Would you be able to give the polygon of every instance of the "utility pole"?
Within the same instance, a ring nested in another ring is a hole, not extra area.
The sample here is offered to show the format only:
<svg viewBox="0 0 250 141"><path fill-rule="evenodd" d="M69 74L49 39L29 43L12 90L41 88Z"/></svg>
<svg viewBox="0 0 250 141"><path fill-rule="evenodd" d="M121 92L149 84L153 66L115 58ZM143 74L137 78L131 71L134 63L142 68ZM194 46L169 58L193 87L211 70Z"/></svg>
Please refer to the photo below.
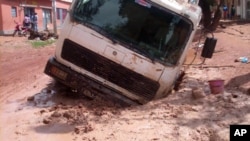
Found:
<svg viewBox="0 0 250 141"><path fill-rule="evenodd" d="M57 30L56 19L56 0L52 0L52 8L53 22L53 26L54 34L57 34Z"/></svg>

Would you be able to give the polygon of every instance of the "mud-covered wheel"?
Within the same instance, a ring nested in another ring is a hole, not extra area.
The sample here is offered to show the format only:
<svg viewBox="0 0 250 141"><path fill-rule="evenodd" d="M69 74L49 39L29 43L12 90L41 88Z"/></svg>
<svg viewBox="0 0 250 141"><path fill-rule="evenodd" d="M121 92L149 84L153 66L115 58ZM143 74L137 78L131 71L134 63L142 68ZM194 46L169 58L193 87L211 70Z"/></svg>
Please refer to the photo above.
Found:
<svg viewBox="0 0 250 141"><path fill-rule="evenodd" d="M74 92L71 88L60 82L54 79L50 82L52 83L49 83L47 88L54 91L59 94L64 94L69 95L67 94L72 94L72 92Z"/></svg>

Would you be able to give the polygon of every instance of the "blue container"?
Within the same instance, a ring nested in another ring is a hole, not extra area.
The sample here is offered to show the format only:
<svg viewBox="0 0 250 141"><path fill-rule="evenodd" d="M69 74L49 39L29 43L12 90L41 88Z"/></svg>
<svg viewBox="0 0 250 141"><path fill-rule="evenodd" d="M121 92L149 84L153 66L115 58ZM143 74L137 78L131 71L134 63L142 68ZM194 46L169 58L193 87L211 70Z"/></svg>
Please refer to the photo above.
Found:
<svg viewBox="0 0 250 141"><path fill-rule="evenodd" d="M243 63L248 63L248 58L246 57L240 57L240 61Z"/></svg>

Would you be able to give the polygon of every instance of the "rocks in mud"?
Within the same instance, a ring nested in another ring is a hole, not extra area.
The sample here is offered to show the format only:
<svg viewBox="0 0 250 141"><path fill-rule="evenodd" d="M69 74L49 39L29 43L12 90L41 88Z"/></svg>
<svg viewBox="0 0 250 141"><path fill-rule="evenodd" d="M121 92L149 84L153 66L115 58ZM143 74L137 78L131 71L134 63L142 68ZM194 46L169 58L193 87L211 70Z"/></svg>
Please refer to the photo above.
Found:
<svg viewBox="0 0 250 141"><path fill-rule="evenodd" d="M29 40L33 40L39 38L39 39L45 41L43 40L48 40L49 38L53 38L58 39L58 35L54 33L52 33L48 30L43 31L39 32L36 32L30 29L30 31L29 29L30 34L28 38Z"/></svg>
<svg viewBox="0 0 250 141"><path fill-rule="evenodd" d="M52 120L48 118L47 118L43 120L43 123L46 124L50 124Z"/></svg>
<svg viewBox="0 0 250 141"><path fill-rule="evenodd" d="M96 110L95 112L94 110L94 115L99 116L103 116L101 115L107 114L103 111L101 110Z"/></svg>
<svg viewBox="0 0 250 141"><path fill-rule="evenodd" d="M88 113L86 113L84 109L77 108L79 107L77 106L71 106L69 105L65 107L69 107L66 109L62 108L65 106L60 106L57 105L50 109L49 112L53 112L50 116L50 117L53 121L66 122L70 124L84 124L88 123L87 120ZM69 108L70 106L72 108Z"/></svg>
<svg viewBox="0 0 250 141"><path fill-rule="evenodd" d="M73 132L76 134L85 133L87 133L94 130L94 129L90 123L88 122L87 118L87 114L77 110L80 110L78 109L74 109L74 108L66 110L61 108L62 109L57 109L48 117L43 120L44 125L45 124L48 124L60 122L66 122L67 124L76 125Z"/></svg>
<svg viewBox="0 0 250 141"><path fill-rule="evenodd" d="M209 140L212 141L225 141L225 139L222 139L220 135L219 136L218 131L213 130L215 129L210 129L209 132Z"/></svg>
<svg viewBox="0 0 250 141"><path fill-rule="evenodd" d="M242 98L239 97L242 97L238 94L232 93L224 93L222 96L224 97L222 99L226 102L235 103Z"/></svg>
<svg viewBox="0 0 250 141"><path fill-rule="evenodd" d="M65 110L72 108L72 106L63 104L60 104L56 105L50 108L49 110L50 112L62 109Z"/></svg>
<svg viewBox="0 0 250 141"><path fill-rule="evenodd" d="M65 117L67 119L73 118L74 117L74 113L68 111L64 113L63 112L63 117Z"/></svg>
<svg viewBox="0 0 250 141"><path fill-rule="evenodd" d="M61 117L62 114L56 111L50 116L53 117Z"/></svg>
<svg viewBox="0 0 250 141"><path fill-rule="evenodd" d="M80 132L80 128L79 127L75 127L74 132L77 134L81 133Z"/></svg>
<svg viewBox="0 0 250 141"><path fill-rule="evenodd" d="M74 133L78 134L83 133L87 133L92 131L95 129L89 124L86 125L77 127L75 127L74 132Z"/></svg>
<svg viewBox="0 0 250 141"><path fill-rule="evenodd" d="M171 117L176 118L179 116L176 114L172 114Z"/></svg>
<svg viewBox="0 0 250 141"><path fill-rule="evenodd" d="M41 115L42 114L46 112L46 110L42 109L44 110L40 110Z"/></svg>
<svg viewBox="0 0 250 141"><path fill-rule="evenodd" d="M49 110L51 112L61 109L63 109L61 108L65 105L60 104L52 106Z"/></svg>
<svg viewBox="0 0 250 141"><path fill-rule="evenodd" d="M34 101L35 97L33 96L31 96L27 98L27 101Z"/></svg>
<svg viewBox="0 0 250 141"><path fill-rule="evenodd" d="M204 82L200 80L194 79L195 78L184 77L183 84L181 85L182 89L181 88L178 92L184 93L188 91L189 92L190 92L192 98L196 99L200 99L205 97L206 95L206 93L211 93L208 90L207 85L206 87L206 82Z"/></svg>
<svg viewBox="0 0 250 141"><path fill-rule="evenodd" d="M40 92L45 93L51 93L54 92L50 89L44 89Z"/></svg>
<svg viewBox="0 0 250 141"><path fill-rule="evenodd" d="M188 77L184 77L181 86L182 89L179 90L182 91L183 89L187 89L189 88L193 90L197 90L197 88L202 88L204 93L206 94L210 94L210 89L207 81L202 80Z"/></svg>
<svg viewBox="0 0 250 141"><path fill-rule="evenodd" d="M76 126L71 131L75 134L84 134L93 131L94 129L95 122L101 121L105 122L109 120L112 116L122 114L113 107L104 107L101 105L97 105L91 104L87 105L87 106L80 102L77 104L70 104L60 103L57 105L55 105L45 111L40 111L40 113L45 113L44 116L45 116L42 122L44 124L53 124L62 123L71 125ZM89 110L87 109L91 109L91 111ZM177 116L172 116L175 117Z"/></svg>
<svg viewBox="0 0 250 141"><path fill-rule="evenodd" d="M204 98L206 96L202 88L195 87L197 88L193 88L192 93L193 98L197 99Z"/></svg>
<svg viewBox="0 0 250 141"><path fill-rule="evenodd" d="M89 124L88 123L85 127L84 125L83 132L86 133L92 131L93 131L93 127Z"/></svg>
<svg viewBox="0 0 250 141"><path fill-rule="evenodd" d="M75 127L74 131L76 134L83 133L87 133L92 131L95 129L91 126L93 125L87 124L86 125L78 127Z"/></svg>

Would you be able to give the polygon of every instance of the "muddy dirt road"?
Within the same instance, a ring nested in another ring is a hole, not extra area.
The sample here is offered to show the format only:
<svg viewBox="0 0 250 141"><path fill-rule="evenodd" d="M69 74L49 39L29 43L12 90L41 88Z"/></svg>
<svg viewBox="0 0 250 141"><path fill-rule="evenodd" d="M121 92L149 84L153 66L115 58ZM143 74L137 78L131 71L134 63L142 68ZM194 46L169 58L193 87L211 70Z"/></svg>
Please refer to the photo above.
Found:
<svg viewBox="0 0 250 141"><path fill-rule="evenodd" d="M214 55L212 59L207 59L203 65L185 65L186 73L178 91L172 93L167 97L163 99L151 102L145 105L133 107L124 107L114 106L108 102L94 100L90 100L82 96L77 95L61 87L53 86L53 81L46 75L43 72L47 59L54 54L55 44L44 47L36 48L32 47L30 41L23 37L0 37L0 141L55 141L59 140L64 141L170 141L180 140L179 141L189 140L200 141L225 141L229 140L229 124L250 124L250 64L238 62L234 62L235 59L244 56L250 57L250 23L243 24L235 24L219 29L214 35L218 40ZM208 84L208 80L219 77L225 80L225 93L216 95L210 94L210 90ZM195 48L198 46L196 41L190 48L189 56L186 63L189 64L194 56ZM194 98L194 91L197 87L202 88L200 98ZM194 64L201 62L200 57L196 57Z"/></svg>

